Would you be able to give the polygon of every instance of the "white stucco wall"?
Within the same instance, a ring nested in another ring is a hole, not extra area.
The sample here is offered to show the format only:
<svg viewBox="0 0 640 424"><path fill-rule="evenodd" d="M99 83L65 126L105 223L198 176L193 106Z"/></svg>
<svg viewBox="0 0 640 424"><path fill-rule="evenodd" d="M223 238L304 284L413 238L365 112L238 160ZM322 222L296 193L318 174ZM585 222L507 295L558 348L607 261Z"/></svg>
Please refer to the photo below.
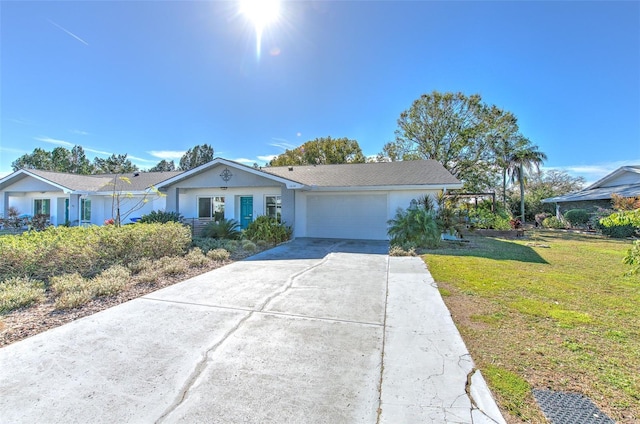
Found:
<svg viewBox="0 0 640 424"><path fill-rule="evenodd" d="M265 202L265 198L270 195L281 196L281 188L278 185L269 187L230 187L225 190L218 188L181 188L179 196L179 211L182 216L187 219L198 217L198 197L225 197L225 219L234 219L240 221L240 197L249 196L253 196L253 218L266 214Z"/></svg>

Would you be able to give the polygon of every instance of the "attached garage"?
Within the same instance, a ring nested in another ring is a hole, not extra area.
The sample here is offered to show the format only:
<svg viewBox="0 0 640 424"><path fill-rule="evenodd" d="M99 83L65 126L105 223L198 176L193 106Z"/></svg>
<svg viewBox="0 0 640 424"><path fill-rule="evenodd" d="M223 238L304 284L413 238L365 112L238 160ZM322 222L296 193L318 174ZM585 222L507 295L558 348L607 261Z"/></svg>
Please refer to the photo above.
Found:
<svg viewBox="0 0 640 424"><path fill-rule="evenodd" d="M359 239L387 240L387 221L388 199L386 194L318 194L316 195L307 195L306 216L307 227L306 231L307 237Z"/></svg>

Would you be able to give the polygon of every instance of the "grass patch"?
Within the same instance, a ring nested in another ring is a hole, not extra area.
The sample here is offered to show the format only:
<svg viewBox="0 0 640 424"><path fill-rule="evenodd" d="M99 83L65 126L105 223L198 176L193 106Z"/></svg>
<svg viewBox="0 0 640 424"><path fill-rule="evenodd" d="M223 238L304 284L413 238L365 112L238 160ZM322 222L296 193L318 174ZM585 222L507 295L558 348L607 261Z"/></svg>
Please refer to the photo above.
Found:
<svg viewBox="0 0 640 424"><path fill-rule="evenodd" d="M526 412L527 400L530 396L531 388L527 382L517 374L501 367L493 365L488 365L481 370L483 375L494 390L499 395L502 400L502 406L513 415L523 418L528 418Z"/></svg>
<svg viewBox="0 0 640 424"><path fill-rule="evenodd" d="M447 293L443 298L480 369L499 372L489 367L500 364L499 371L510 381L512 376L503 372L507 370L526 382L528 386L578 392L587 396L617 422L634 422L640 419L640 328L640 277L624 275L628 268L621 262L632 243L627 240L615 240L591 235L549 230L529 232L531 238L523 240L501 240L471 235L465 248L445 246L428 252L424 258L439 287ZM545 421L531 396L516 398L496 380L487 376L501 406L516 421Z"/></svg>

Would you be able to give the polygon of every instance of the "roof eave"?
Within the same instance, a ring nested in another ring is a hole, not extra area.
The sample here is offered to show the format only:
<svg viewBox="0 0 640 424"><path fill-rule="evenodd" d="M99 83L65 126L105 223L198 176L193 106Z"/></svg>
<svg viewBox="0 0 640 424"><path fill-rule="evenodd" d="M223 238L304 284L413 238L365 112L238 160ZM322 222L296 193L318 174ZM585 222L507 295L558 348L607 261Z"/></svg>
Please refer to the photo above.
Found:
<svg viewBox="0 0 640 424"><path fill-rule="evenodd" d="M450 190L462 188L463 184L452 184L424 184L402 185L386 185L364 186L321 186L309 185L302 187L303 191L340 191L344 192L357 191L387 191L391 190L395 191L404 190Z"/></svg>
<svg viewBox="0 0 640 424"><path fill-rule="evenodd" d="M245 171L283 184L290 189L300 189L304 187L304 185L298 182L281 177L243 164L218 157L213 159L213 160L183 173L156 184L156 188L160 190L164 189L168 186L189 178L217 165L221 164Z"/></svg>

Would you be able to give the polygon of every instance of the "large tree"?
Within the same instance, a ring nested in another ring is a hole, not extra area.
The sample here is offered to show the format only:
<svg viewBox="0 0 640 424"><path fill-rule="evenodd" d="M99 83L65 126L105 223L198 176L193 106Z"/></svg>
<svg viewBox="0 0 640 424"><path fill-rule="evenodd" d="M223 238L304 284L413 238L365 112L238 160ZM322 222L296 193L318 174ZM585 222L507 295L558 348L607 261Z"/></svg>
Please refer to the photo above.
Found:
<svg viewBox="0 0 640 424"><path fill-rule="evenodd" d="M138 167L131 162L127 157L127 154L121 155L112 154L111 156L105 159L96 157L94 160L95 174L116 174L129 173L138 171Z"/></svg>
<svg viewBox="0 0 640 424"><path fill-rule="evenodd" d="M23 155L13 162L12 163L12 167L14 171L21 169L34 169L50 171L52 170L52 153L40 148L35 148L31 154L27 154Z"/></svg>
<svg viewBox="0 0 640 424"><path fill-rule="evenodd" d="M304 144L296 148L286 151L269 162L269 166L305 165L328 164L361 163L365 163L365 158L357 141L346 138L333 138L329 137L316 138L315 140L305 142Z"/></svg>
<svg viewBox="0 0 640 424"><path fill-rule="evenodd" d="M383 148L383 154L392 160L433 159L438 161L455 176L464 182L467 189L478 189L489 184L494 178L489 169L492 159L486 135L487 125L484 119L485 107L479 94L467 96L462 93L442 93L435 91L429 94L424 94L414 101L411 107L400 115L394 141L386 144Z"/></svg>
<svg viewBox="0 0 640 424"><path fill-rule="evenodd" d="M27 169L35 169L60 172L82 174L91 174L93 170L91 163L86 157L84 152L81 146L74 146L70 151L63 147L56 147L50 152L40 148L35 148L32 153L23 155L11 164L14 171L22 168Z"/></svg>
<svg viewBox="0 0 640 424"><path fill-rule="evenodd" d="M213 147L206 144L203 145L198 145L190 149L184 154L180 160L179 164L179 168L184 171L190 170L213 160L214 156L214 151Z"/></svg>
<svg viewBox="0 0 640 424"><path fill-rule="evenodd" d="M153 167L148 170L148 172L164 172L175 171L175 164L173 160L169 161L163 159L157 164Z"/></svg>

